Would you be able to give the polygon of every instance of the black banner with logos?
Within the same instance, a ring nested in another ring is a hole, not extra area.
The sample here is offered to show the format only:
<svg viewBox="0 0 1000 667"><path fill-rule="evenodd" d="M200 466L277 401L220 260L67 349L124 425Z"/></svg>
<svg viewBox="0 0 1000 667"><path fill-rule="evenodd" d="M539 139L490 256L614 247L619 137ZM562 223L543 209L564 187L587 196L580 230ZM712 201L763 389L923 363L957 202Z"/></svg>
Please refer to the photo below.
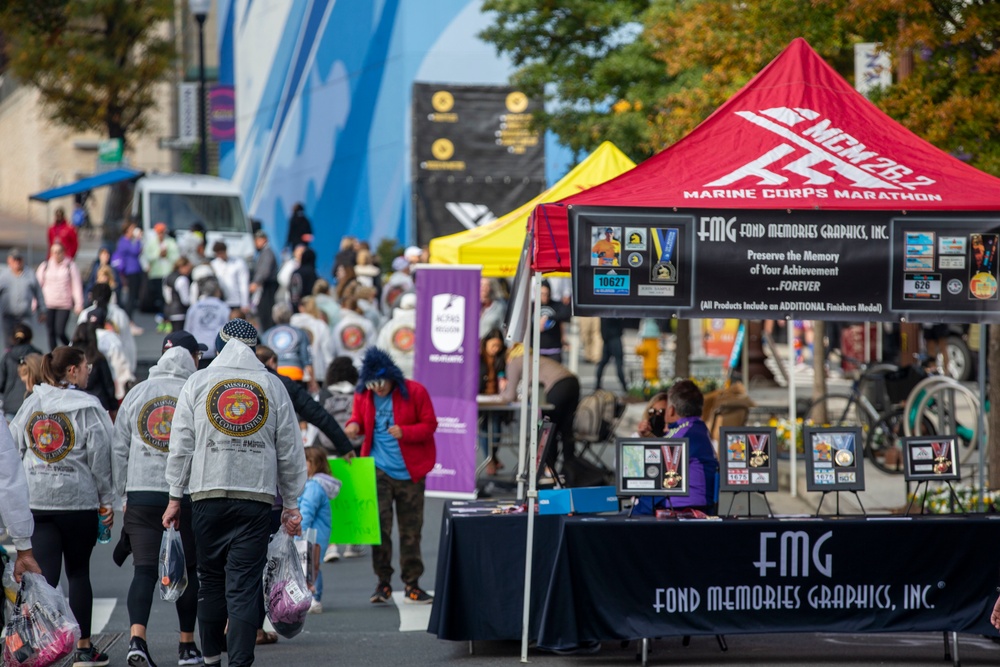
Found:
<svg viewBox="0 0 1000 667"><path fill-rule="evenodd" d="M947 631L995 633L988 624L998 578L997 549L1000 544L1000 521L982 518L947 517L885 517L880 519L686 521L566 519L542 614L538 645L555 649L570 648L586 642L678 635L801 632L916 632Z"/></svg>
<svg viewBox="0 0 1000 667"><path fill-rule="evenodd" d="M755 319L804 319L858 321L1000 322L998 291L1000 240L1000 213L904 213L896 211L849 212L700 209L661 210L579 206L569 210L574 286L574 309L577 314L626 317L731 317Z"/></svg>
<svg viewBox="0 0 1000 667"><path fill-rule="evenodd" d="M456 177L438 176L415 181L413 187L414 214L418 244L424 245L434 238L475 228L505 215L538 195L544 188L544 183L527 179L503 178L487 181L467 180Z"/></svg>
<svg viewBox="0 0 1000 667"><path fill-rule="evenodd" d="M531 127L531 114L537 104L518 89L502 86L465 86L419 83L413 86L412 121L413 181L418 241L423 244L435 237L461 231L504 215L540 193L545 186L545 158L543 133Z"/></svg>

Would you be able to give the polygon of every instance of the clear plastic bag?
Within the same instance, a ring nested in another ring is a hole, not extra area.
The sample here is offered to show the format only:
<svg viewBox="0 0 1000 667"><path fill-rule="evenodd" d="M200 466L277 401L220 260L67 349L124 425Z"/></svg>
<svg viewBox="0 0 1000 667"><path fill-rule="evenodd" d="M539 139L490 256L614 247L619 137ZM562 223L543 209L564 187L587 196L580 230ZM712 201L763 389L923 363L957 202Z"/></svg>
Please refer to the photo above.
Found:
<svg viewBox="0 0 1000 667"><path fill-rule="evenodd" d="M292 537L283 530L279 530L272 539L268 547L267 560L263 576L264 603L267 616L278 634L289 639L301 632L312 600L299 554Z"/></svg>
<svg viewBox="0 0 1000 667"><path fill-rule="evenodd" d="M182 596L188 584L186 563L182 539L180 533L171 525L162 535L158 562L159 580L159 594L161 599L170 602L175 602Z"/></svg>
<svg viewBox="0 0 1000 667"><path fill-rule="evenodd" d="M73 651L80 636L80 630L64 596L48 585L42 576L26 572L22 577L21 585L12 616L6 625L3 649L3 667L47 667L58 662Z"/></svg>

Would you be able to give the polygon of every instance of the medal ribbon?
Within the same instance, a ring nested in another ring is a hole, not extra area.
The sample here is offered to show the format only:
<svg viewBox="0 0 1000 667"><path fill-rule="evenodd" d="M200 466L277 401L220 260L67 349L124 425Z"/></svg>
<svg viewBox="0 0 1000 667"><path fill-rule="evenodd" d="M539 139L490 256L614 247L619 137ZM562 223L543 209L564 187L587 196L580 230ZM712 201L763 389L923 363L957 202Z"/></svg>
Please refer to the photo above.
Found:
<svg viewBox="0 0 1000 667"><path fill-rule="evenodd" d="M681 446L662 446L661 448L664 458L664 462L667 472L676 472L679 461L681 450ZM670 452L667 450L673 450Z"/></svg>
<svg viewBox="0 0 1000 667"><path fill-rule="evenodd" d="M853 435L845 435L833 439L837 450L845 450L849 451L853 450ZM840 444L844 443L842 447Z"/></svg>
<svg viewBox="0 0 1000 667"><path fill-rule="evenodd" d="M763 451L767 442L768 436L767 434L747 434L747 437L754 453L759 454Z"/></svg>
<svg viewBox="0 0 1000 667"><path fill-rule="evenodd" d="M653 239L654 243L654 247L659 261L666 262L670 260L673 254L678 233L678 229L654 229L655 234Z"/></svg>
<svg viewBox="0 0 1000 667"><path fill-rule="evenodd" d="M942 442L932 442L932 447L936 458L947 458L950 446L950 444L947 440Z"/></svg>

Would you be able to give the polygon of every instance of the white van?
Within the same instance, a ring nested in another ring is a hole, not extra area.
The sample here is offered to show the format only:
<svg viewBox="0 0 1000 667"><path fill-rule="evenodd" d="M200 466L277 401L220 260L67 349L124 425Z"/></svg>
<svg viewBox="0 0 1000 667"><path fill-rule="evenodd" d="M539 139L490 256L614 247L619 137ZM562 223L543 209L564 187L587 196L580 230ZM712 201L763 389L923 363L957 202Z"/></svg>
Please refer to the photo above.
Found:
<svg viewBox="0 0 1000 667"><path fill-rule="evenodd" d="M182 247L193 223L201 222L206 230L206 254L212 256L212 245L219 240L226 243L228 254L232 257L251 258L255 252L251 224L245 210L241 190L230 181L212 176L188 174L150 174L136 180L130 211L133 220L140 221L144 234L149 235L156 223L164 222Z"/></svg>

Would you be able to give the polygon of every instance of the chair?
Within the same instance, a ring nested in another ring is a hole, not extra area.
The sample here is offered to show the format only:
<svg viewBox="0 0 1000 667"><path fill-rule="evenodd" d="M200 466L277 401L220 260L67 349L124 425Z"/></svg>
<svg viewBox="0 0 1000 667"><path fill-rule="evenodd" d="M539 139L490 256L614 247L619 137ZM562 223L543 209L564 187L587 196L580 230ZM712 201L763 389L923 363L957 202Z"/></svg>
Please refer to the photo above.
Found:
<svg viewBox="0 0 1000 667"><path fill-rule="evenodd" d="M703 419L708 427L711 436L714 441L718 442L720 429L724 427L737 427L746 425L751 407L756 407L756 403L750 399L741 383L733 383L730 387L710 392L705 397L705 402L703 410Z"/></svg>

